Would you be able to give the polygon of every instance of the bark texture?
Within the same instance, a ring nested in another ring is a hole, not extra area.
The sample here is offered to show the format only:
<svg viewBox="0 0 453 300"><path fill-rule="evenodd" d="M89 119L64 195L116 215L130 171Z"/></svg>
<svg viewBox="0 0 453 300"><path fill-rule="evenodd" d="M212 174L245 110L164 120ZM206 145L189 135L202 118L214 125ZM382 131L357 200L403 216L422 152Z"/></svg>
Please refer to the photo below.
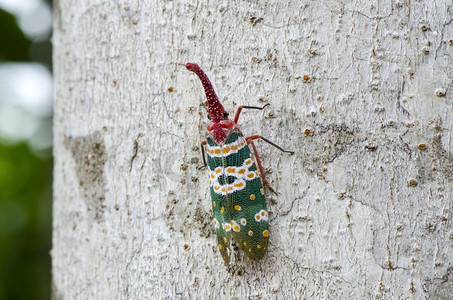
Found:
<svg viewBox="0 0 453 300"><path fill-rule="evenodd" d="M53 293L55 299L294 299L298 298L367 299L448 299L453 293L453 96L453 7L450 1L359 1L235 1L141 1L55 0L54 60L55 66L55 160L53 258ZM233 114L238 105L269 105L263 112L245 111L239 121L244 134L260 134L297 153L291 157L263 143L257 144L271 184L280 193L269 201L271 236L268 254L258 264L247 260L240 251L235 251L232 266L225 267L216 247L208 188L208 171L196 169L202 164L199 147L208 121L202 103L205 97L199 80L183 67L187 61L198 63L207 73L226 110Z"/></svg>

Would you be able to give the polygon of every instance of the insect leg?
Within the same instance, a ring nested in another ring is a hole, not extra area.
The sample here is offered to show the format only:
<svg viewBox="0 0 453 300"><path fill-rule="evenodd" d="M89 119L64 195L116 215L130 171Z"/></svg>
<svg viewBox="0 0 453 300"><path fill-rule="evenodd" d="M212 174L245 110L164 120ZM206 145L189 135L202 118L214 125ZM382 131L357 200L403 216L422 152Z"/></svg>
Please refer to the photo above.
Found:
<svg viewBox="0 0 453 300"><path fill-rule="evenodd" d="M206 159L205 148L207 143L206 141L202 141L201 144L201 149L203 162L203 166L198 167L199 170L206 167L207 165Z"/></svg>
<svg viewBox="0 0 453 300"><path fill-rule="evenodd" d="M254 140L247 140L247 143L251 145L256 159L256 162L260 171L263 184L264 185L272 192L275 194L277 194L273 188L271 187L266 179L263 167L262 166L261 161L258 154L257 150L253 141Z"/></svg>
<svg viewBox="0 0 453 300"><path fill-rule="evenodd" d="M272 145L283 152L294 154L294 151L292 151L286 150L269 140L265 138L260 135L255 135L247 137L246 138L247 143L251 145L256 158L256 162L260 171L262 178L263 183L269 190L275 194L277 194L275 191L269 184L265 177L264 169L263 169L260 158L257 151L256 147L253 141L253 140L261 138L263 140Z"/></svg>
<svg viewBox="0 0 453 300"><path fill-rule="evenodd" d="M243 108L250 109L256 109L261 110L265 108L265 107L269 105L270 104L267 104L262 107L252 106L239 106L237 110L235 115L234 122L235 123L237 124L238 119L241 112Z"/></svg>
<svg viewBox="0 0 453 300"><path fill-rule="evenodd" d="M296 153L295 152L290 150L286 150L284 149L280 146L271 141L264 137L260 135L251 135L253 136L246 137L246 141L258 139L261 139L266 142L280 150L280 151L292 154Z"/></svg>

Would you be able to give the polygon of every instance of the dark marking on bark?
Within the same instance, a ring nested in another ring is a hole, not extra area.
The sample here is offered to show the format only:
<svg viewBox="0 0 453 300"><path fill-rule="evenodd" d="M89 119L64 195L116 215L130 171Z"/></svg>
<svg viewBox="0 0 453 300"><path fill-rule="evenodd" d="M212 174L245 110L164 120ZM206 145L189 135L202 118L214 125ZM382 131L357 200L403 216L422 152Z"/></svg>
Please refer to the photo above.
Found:
<svg viewBox="0 0 453 300"><path fill-rule="evenodd" d="M397 98L397 111L402 113L403 114L407 116L410 116L410 113L402 106L401 101L401 96L404 91L405 85L405 81L403 81L401 85L400 89L398 89Z"/></svg>
<svg viewBox="0 0 453 300"><path fill-rule="evenodd" d="M440 41L436 49L434 59L437 60L439 51L442 46L447 46L447 44L445 40L444 42L445 29L452 24L453 20L453 18L450 18L450 19L442 24L442 27L439 40ZM448 6L447 10L450 16L453 12L451 11L453 10L451 6ZM450 42L451 44L451 39Z"/></svg>
<svg viewBox="0 0 453 300"><path fill-rule="evenodd" d="M134 142L134 152L131 158L130 165L129 173L130 172L131 172L134 160L137 156L138 148L138 143L137 138Z"/></svg>
<svg viewBox="0 0 453 300"><path fill-rule="evenodd" d="M174 197L173 193L169 193L166 197L166 204L164 216L164 219L169 230L173 232L179 232L186 234L188 230L198 229L201 237L209 238L212 233L214 233L214 227L212 224L213 216L211 210L206 210L204 205L200 199L194 203L193 201L185 202L183 203ZM195 204L195 207L192 205Z"/></svg>
<svg viewBox="0 0 453 300"><path fill-rule="evenodd" d="M324 149L320 152L322 156L322 159L324 162L331 163L336 159L345 153L347 150L355 141L354 132L350 129L344 124L330 124L326 126L320 126L318 131L322 136L325 141Z"/></svg>
<svg viewBox="0 0 453 300"><path fill-rule="evenodd" d="M434 137L433 142L433 147L434 155L437 159L437 163L438 169L441 173L449 182L453 182L453 158L452 154L447 151L443 146L441 139L441 135L439 134Z"/></svg>
<svg viewBox="0 0 453 300"><path fill-rule="evenodd" d="M271 224L273 220L279 218L288 216L293 210L296 201L299 201L305 198L310 188L310 186L308 186L303 192L301 196L293 199L291 203L290 208L285 211L283 211L279 209L274 217L270 219ZM306 221L304 220L303 220L300 218L302 221Z"/></svg>
<svg viewBox="0 0 453 300"><path fill-rule="evenodd" d="M264 61L265 62L272 68L277 68L278 66L278 59L277 61L278 54L276 50L274 49L275 50L268 49L266 53L267 54L262 57L255 57L255 56L251 58L252 63L256 63L258 64Z"/></svg>
<svg viewBox="0 0 453 300"><path fill-rule="evenodd" d="M105 208L105 184L104 167L106 156L106 151L102 135L98 130L90 135L74 137L71 136L65 137L65 146L72 154L77 168L75 169L79 184L80 192L85 201L87 208L93 219L97 222L102 222Z"/></svg>
<svg viewBox="0 0 453 300"><path fill-rule="evenodd" d="M424 146L422 151L418 151L417 156L417 166L418 170L417 179L420 183L424 183L426 181L433 181L437 176L443 177L449 181L450 183L453 182L453 155L444 148L442 141L442 131L446 130L440 124L436 124L434 131L434 137L429 143L429 147ZM420 148L421 143L418 147Z"/></svg>
<svg viewBox="0 0 453 300"><path fill-rule="evenodd" d="M263 20L263 18L255 16L251 16L249 19L249 20L252 25L253 26L254 26L259 23Z"/></svg>
<svg viewBox="0 0 453 300"><path fill-rule="evenodd" d="M197 228L200 232L200 237L204 237L209 238L210 236L214 231L214 226L212 226L212 220L213 218L212 213L205 210L202 207L198 206L195 210L194 219L195 223L194 221L195 228Z"/></svg>
<svg viewBox="0 0 453 300"><path fill-rule="evenodd" d="M348 128L346 124L342 123L321 124L315 122L310 128L310 135L305 135L305 130L301 130L301 134L306 140L307 138L310 145L315 146L315 148L304 152L304 168L307 173L317 175L319 179L324 180L327 172L329 164L333 163L337 159L345 154L352 148L363 142L366 138L360 139L352 129Z"/></svg>
<svg viewBox="0 0 453 300"><path fill-rule="evenodd" d="M448 281L453 281L453 266L450 266L447 270L445 274L444 274L442 278L443 280L442 284L443 283L444 283Z"/></svg>
<svg viewBox="0 0 453 300"><path fill-rule="evenodd" d="M444 275L440 278L435 278L426 280L422 287L423 290L427 295L429 299L451 299L451 295L453 295L453 266L450 266L446 271Z"/></svg>
<svg viewBox="0 0 453 300"><path fill-rule="evenodd" d="M133 152L132 156L130 160L130 163L129 174L132 170L134 162L138 155L138 154L142 152L139 143L139 139L144 136L143 135L142 133L139 133L134 141ZM141 165L140 169L143 169L144 164L146 161L146 155Z"/></svg>

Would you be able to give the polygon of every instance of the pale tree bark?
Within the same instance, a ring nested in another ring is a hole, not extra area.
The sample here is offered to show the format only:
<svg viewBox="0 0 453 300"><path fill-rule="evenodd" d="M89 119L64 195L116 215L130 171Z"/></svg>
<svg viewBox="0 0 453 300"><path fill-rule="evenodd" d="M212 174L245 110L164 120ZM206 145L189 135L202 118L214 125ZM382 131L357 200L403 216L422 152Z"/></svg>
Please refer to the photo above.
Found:
<svg viewBox="0 0 453 300"><path fill-rule="evenodd" d="M272 299L374 299L448 299L453 293L453 139L452 89L453 71L453 7L450 1L292 1L132 1L60 0L55 2L55 158L53 260L53 291L55 299ZM208 121L203 107L204 95L199 79L183 67L187 61L198 63L207 73L227 111L231 113L240 105L270 105L262 111L244 111L239 124L245 134L260 134L297 153L293 155L284 154L263 142L257 142L270 184L280 195L268 195L271 235L268 253L261 262L251 262L235 249L231 266L225 267L216 247L206 171L197 169L202 163L199 146Z"/></svg>

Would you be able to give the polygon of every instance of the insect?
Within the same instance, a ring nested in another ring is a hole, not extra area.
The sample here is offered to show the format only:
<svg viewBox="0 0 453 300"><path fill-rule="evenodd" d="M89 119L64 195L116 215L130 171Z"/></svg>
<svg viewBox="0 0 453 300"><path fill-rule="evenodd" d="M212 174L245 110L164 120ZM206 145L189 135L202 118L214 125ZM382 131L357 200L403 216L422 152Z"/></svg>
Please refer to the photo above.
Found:
<svg viewBox="0 0 453 300"><path fill-rule="evenodd" d="M272 192L276 193L269 185L266 179L262 165L253 141L260 138L284 152L295 153L292 151L288 151L259 135L244 137L237 125L238 119L242 109L262 109L266 107L240 106L237 111L233 120L228 119L228 115L219 101L210 81L207 76L197 64L187 63L186 68L196 74L200 79L206 94L208 117L211 121L207 129L206 141L202 142L202 155L204 164L209 170L209 179L215 230L217 237L217 246L226 265L230 263L230 241L231 235L251 260L259 260L263 258L268 247L269 237L269 219L264 196L264 185Z"/></svg>

